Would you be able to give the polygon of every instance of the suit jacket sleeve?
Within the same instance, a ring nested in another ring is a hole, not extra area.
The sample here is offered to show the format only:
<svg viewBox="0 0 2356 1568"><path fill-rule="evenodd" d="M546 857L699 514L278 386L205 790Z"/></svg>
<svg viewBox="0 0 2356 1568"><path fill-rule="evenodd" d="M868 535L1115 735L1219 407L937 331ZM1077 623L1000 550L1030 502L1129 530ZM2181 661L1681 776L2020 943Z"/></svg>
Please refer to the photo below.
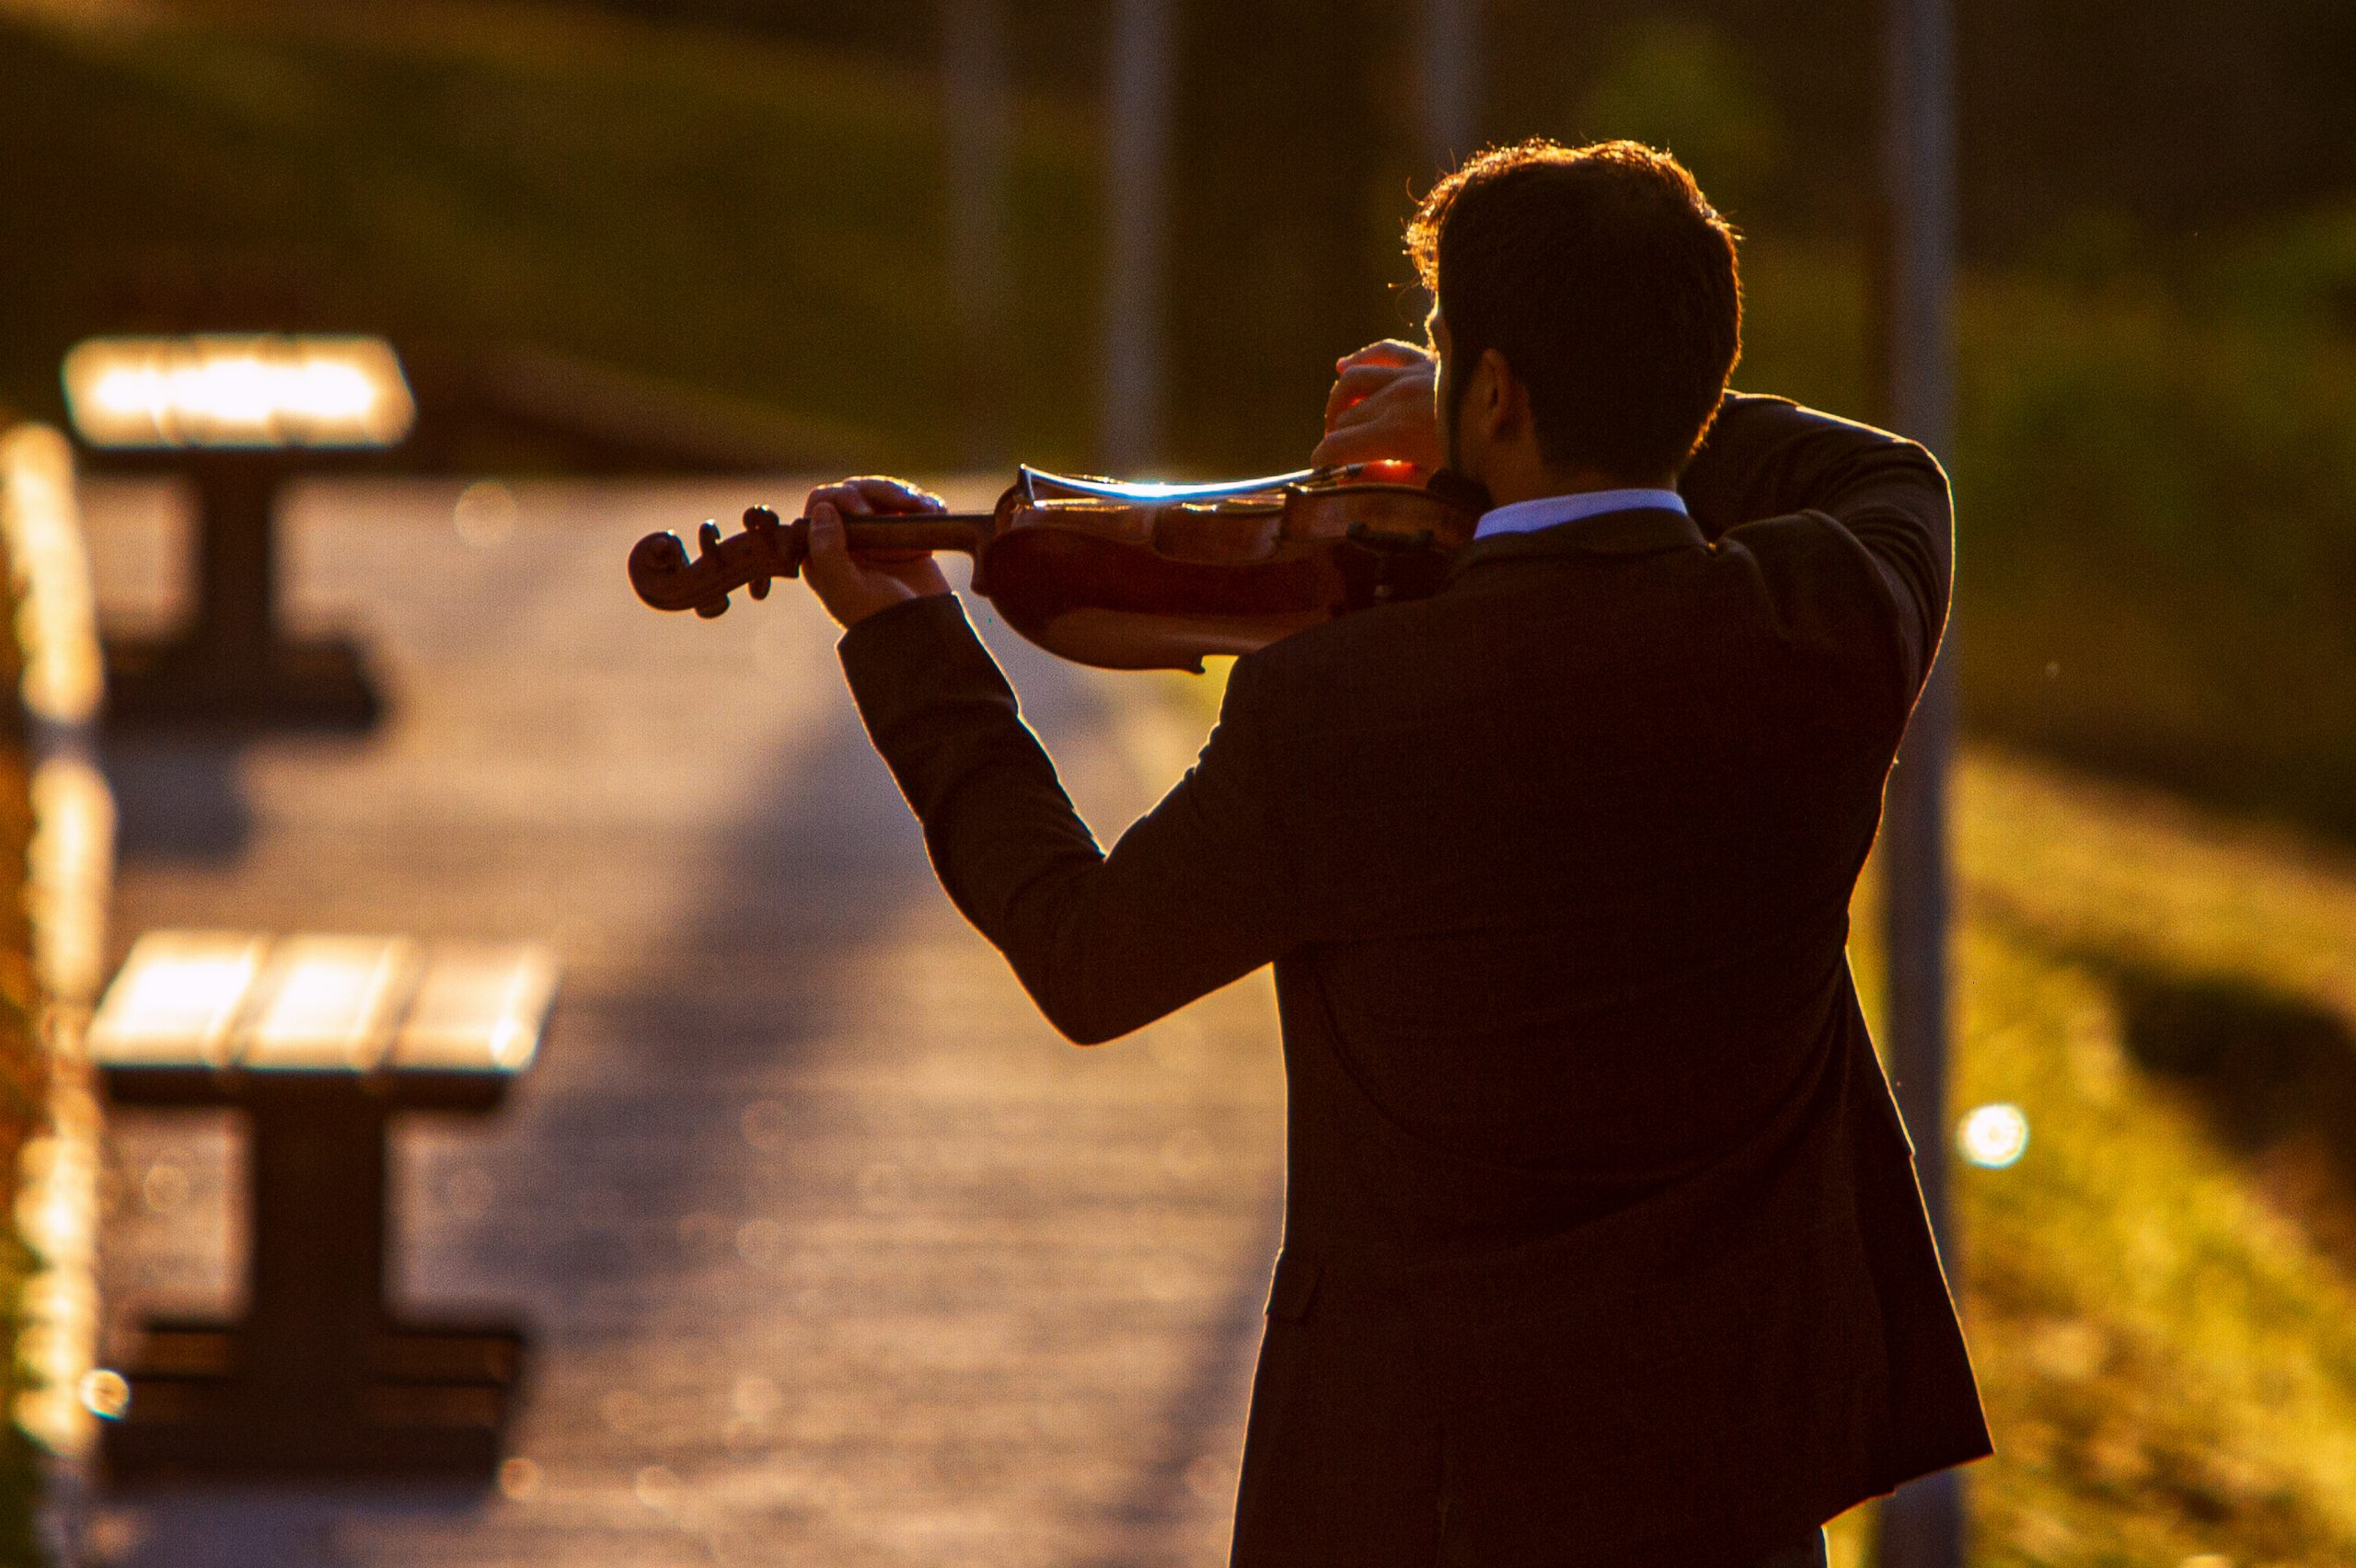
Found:
<svg viewBox="0 0 2356 1568"><path fill-rule="evenodd" d="M1195 767L1105 855L1071 806L1042 746L1019 716L1014 694L951 595L901 605L859 622L841 639L840 659L871 736L919 819L937 874L955 905L1004 954L1047 1019L1070 1039L1089 1044L1129 1032L1271 961L1293 943L1293 909L1268 777L1269 748L1257 722L1256 674L1247 660L1235 666L1219 721Z"/></svg>
<svg viewBox="0 0 2356 1568"><path fill-rule="evenodd" d="M1729 392L1703 446L1689 465L1680 486L1698 523L1713 539L1751 522L1799 513L1820 514L1843 530L1869 553L1886 590L1901 647L1907 691L1918 691L1927 674L1946 619L1951 580L1952 515L1946 476L1926 448L1891 433L1808 409L1782 398Z"/></svg>

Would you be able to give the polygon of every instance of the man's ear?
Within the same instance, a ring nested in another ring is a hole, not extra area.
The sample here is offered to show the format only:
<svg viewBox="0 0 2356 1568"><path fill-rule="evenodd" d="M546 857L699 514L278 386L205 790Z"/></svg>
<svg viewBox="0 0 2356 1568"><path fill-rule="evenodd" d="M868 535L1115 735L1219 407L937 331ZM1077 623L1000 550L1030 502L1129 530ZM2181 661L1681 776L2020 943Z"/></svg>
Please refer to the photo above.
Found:
<svg viewBox="0 0 2356 1568"><path fill-rule="evenodd" d="M1470 392L1472 407L1469 411L1483 421L1484 432L1491 441L1514 438L1529 419L1528 392L1499 350L1491 348L1483 351Z"/></svg>

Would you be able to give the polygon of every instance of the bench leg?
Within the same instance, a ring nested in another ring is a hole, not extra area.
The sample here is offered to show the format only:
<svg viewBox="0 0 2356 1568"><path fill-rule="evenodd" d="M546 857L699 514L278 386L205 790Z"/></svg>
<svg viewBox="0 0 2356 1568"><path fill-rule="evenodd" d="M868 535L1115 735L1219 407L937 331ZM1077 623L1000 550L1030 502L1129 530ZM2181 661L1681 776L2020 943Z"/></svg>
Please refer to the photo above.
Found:
<svg viewBox="0 0 2356 1568"><path fill-rule="evenodd" d="M277 615L280 571L275 512L281 482L291 470L285 453L217 450L191 454L188 467L197 484L199 513L193 544L194 617L185 631L160 640L111 640L108 645L110 720L130 722L367 730L379 716L382 701L355 644L341 640L294 641L284 635Z"/></svg>
<svg viewBox="0 0 2356 1568"><path fill-rule="evenodd" d="M359 1402L370 1377L368 1346L385 1321L387 1116L381 1102L346 1092L288 1105L281 1114L259 1106L250 1120L248 1150L250 1227L248 1308L242 1333L245 1377L257 1395L290 1407L304 1401Z"/></svg>
<svg viewBox="0 0 2356 1568"><path fill-rule="evenodd" d="M489 1481L493 1472L523 1357L523 1335L513 1328L432 1329L397 1324L386 1305L387 1104L343 1082L291 1080L251 1103L248 1163L251 1220L247 1314L237 1325L162 1322L150 1325L143 1362L130 1370L133 1396L128 1415L105 1430L108 1468L116 1480L416 1474Z"/></svg>

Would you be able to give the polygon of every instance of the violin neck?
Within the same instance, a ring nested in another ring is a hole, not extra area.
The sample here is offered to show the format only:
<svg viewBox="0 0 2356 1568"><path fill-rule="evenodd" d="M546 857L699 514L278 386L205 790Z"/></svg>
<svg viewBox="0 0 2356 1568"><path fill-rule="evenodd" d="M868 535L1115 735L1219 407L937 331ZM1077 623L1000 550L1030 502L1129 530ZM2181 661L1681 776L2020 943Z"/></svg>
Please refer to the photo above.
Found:
<svg viewBox="0 0 2356 1568"><path fill-rule="evenodd" d="M854 550L957 551L970 555L977 553L989 536L994 513L918 513L880 517L845 517L847 544ZM796 523L795 528L806 540L806 519Z"/></svg>

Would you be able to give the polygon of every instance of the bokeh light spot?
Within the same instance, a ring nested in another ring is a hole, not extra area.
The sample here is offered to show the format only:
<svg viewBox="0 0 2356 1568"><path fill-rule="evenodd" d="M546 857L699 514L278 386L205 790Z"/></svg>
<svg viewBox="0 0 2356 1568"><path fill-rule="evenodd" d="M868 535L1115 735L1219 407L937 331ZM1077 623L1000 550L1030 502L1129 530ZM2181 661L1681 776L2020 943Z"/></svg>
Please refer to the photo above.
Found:
<svg viewBox="0 0 2356 1568"><path fill-rule="evenodd" d="M457 498L453 513L454 528L462 541L473 548L489 549L505 542L513 534L520 508L508 487L495 480L482 480L468 486Z"/></svg>
<svg viewBox="0 0 2356 1568"><path fill-rule="evenodd" d="M498 1486L501 1493L512 1501L523 1501L538 1492L542 1478L540 1467L527 1457L509 1457L501 1463L498 1472Z"/></svg>
<svg viewBox="0 0 2356 1568"><path fill-rule="evenodd" d="M1958 1125L1957 1143L1962 1157L1972 1164L1988 1169L2004 1169L2015 1163L2025 1152L2028 1142L2028 1123L2018 1106L2001 1102L1980 1106L1968 1113Z"/></svg>
<svg viewBox="0 0 2356 1568"><path fill-rule="evenodd" d="M190 1196L192 1182L187 1172L176 1164L159 1161L146 1172L142 1182L142 1197L146 1206L153 1212L165 1215L175 1210Z"/></svg>
<svg viewBox="0 0 2356 1568"><path fill-rule="evenodd" d="M95 1415L107 1420L120 1419L129 1412L132 1394L127 1379L119 1372L106 1368L95 1368L84 1375L79 1383L78 1393L84 1406Z"/></svg>
<svg viewBox="0 0 2356 1568"><path fill-rule="evenodd" d="M678 1497L680 1484L676 1473L667 1467L659 1464L642 1467L634 1477L633 1489L638 1499L646 1507L659 1511L667 1510Z"/></svg>

